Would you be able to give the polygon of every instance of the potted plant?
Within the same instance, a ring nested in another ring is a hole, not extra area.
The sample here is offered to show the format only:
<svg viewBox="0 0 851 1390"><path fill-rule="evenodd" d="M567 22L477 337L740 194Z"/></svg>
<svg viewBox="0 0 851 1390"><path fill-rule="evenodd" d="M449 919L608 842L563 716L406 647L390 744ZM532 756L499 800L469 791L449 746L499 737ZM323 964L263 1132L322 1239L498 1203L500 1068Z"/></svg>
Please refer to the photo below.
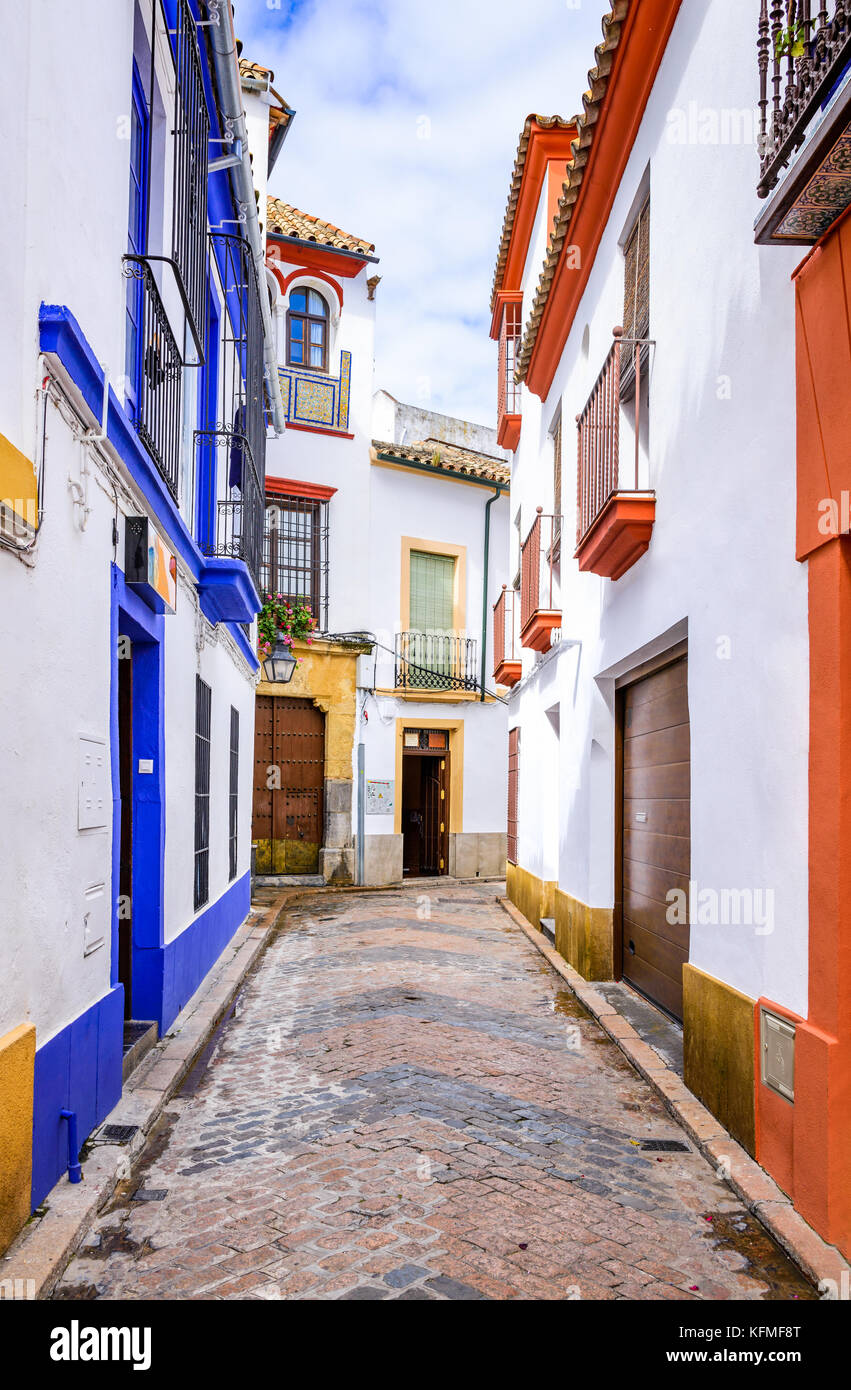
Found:
<svg viewBox="0 0 851 1390"><path fill-rule="evenodd" d="M299 597L291 601L280 594L266 592L258 617L258 655L261 661L271 654L278 635L288 648L296 641L304 641L308 646L312 645L313 637L319 622L312 614L309 603Z"/></svg>

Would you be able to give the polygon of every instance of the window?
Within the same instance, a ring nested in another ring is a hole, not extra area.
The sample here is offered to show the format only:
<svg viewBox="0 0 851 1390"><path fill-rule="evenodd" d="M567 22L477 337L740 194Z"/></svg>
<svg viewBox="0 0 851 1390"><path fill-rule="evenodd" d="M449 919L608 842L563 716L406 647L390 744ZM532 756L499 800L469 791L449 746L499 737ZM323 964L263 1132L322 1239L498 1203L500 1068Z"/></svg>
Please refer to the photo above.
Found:
<svg viewBox="0 0 851 1390"><path fill-rule="evenodd" d="M290 602L299 600L309 605L312 614L318 619L321 631L327 629L328 615L328 502L311 498L282 496L267 500L262 586L265 592L279 593Z"/></svg>
<svg viewBox="0 0 851 1390"><path fill-rule="evenodd" d="M447 632L453 630L455 574L455 557L412 550L410 556L410 601L409 626L412 631L427 632Z"/></svg>
<svg viewBox="0 0 851 1390"><path fill-rule="evenodd" d="M302 366L324 371L328 371L328 345L329 311L327 303L319 293L306 287L293 289L290 295L287 316L287 364L294 366Z"/></svg>
<svg viewBox="0 0 851 1390"><path fill-rule="evenodd" d="M148 113L138 68L134 62L132 80L130 143L130 174L128 228L128 252L132 255L143 255L146 245L147 197L147 180L149 137ZM127 400L134 417L137 411L140 382L141 344L143 329L143 287L141 279L134 276L127 281L126 309L125 369Z"/></svg>
<svg viewBox="0 0 851 1390"><path fill-rule="evenodd" d="M648 197L638 216L624 247L625 267L625 284L623 326L625 338L641 339L648 336L650 323L649 310L649 258L650 202Z"/></svg>
<svg viewBox="0 0 851 1390"><path fill-rule="evenodd" d="M640 357L641 370L645 375L649 364L649 346L635 347L629 340L647 340L650 332L650 267L649 263L650 213L650 201L648 197L638 215L624 247L625 272L623 321L625 344L621 360L621 400L629 400L635 392L636 364Z"/></svg>
<svg viewBox="0 0 851 1390"><path fill-rule="evenodd" d="M238 858L238 822L239 800L238 793L239 771L239 712L235 707L231 707L230 716L230 741L229 752L230 756L229 779L229 880L236 878Z"/></svg>
<svg viewBox="0 0 851 1390"><path fill-rule="evenodd" d="M211 688L196 675L195 771L194 906L196 910L209 899L209 816L210 782L211 696Z"/></svg>

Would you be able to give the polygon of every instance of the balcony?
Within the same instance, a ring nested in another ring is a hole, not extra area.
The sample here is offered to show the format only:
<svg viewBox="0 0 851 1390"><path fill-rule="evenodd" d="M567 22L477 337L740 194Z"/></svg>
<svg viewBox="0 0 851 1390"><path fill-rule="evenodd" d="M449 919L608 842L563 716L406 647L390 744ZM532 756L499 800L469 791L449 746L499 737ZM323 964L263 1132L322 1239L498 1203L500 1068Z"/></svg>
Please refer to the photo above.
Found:
<svg viewBox="0 0 851 1390"><path fill-rule="evenodd" d="M820 238L851 202L848 173L851 166L851 132L847 129L851 118L851 26L846 0L823 1L814 16L811 0L761 0L757 45L760 92L760 176L757 192L768 203L756 226L756 241L762 244L811 244Z"/></svg>
<svg viewBox="0 0 851 1390"><path fill-rule="evenodd" d="M539 506L535 521L521 549L521 645L543 653L549 650L552 643L552 633L561 628L561 611L556 602L556 575L562 518L544 514Z"/></svg>
<svg viewBox="0 0 851 1390"><path fill-rule="evenodd" d="M349 427L351 365L351 352L341 350L339 375L333 376L320 370L290 366L279 366L278 371L287 425L294 428L352 438Z"/></svg>
<svg viewBox="0 0 851 1390"><path fill-rule="evenodd" d="M521 426L521 387L515 380L516 357L522 330L522 297L518 295L502 296L503 300L499 339L498 382L498 442L500 446L512 451L516 449L519 442Z"/></svg>
<svg viewBox="0 0 851 1390"><path fill-rule="evenodd" d="M395 686L398 691L424 693L442 691L463 691L476 692L479 688L479 677L477 671L477 642L463 633L404 631L397 634L395 645Z"/></svg>
<svg viewBox="0 0 851 1390"><path fill-rule="evenodd" d="M238 235L210 233L211 255L219 270L227 312L222 316L221 359L215 408L216 416L205 428L195 431L201 548L207 555L245 562L256 587L260 588L263 559L265 512L264 486L266 431L263 370L263 332L259 284L250 245Z"/></svg>
<svg viewBox="0 0 851 1390"><path fill-rule="evenodd" d="M622 329L616 328L614 343L578 422L578 493L576 558L580 568L616 581L648 550L655 519L655 492L639 488L642 415L643 385L649 363L650 339L624 339ZM634 403L632 487L621 486L620 439L622 400L626 382Z"/></svg>
<svg viewBox="0 0 851 1390"><path fill-rule="evenodd" d="M497 684L507 687L513 687L522 677L522 664L519 654L515 655L515 625L514 621L515 591L504 585L502 593L493 610L494 615L493 636L494 660L493 676Z"/></svg>
<svg viewBox="0 0 851 1390"><path fill-rule="evenodd" d="M182 384L183 362L151 267L142 257L127 255L124 259L124 273L127 279L140 281L134 359L137 369L133 423L139 438L153 460L172 497L177 501L182 420Z"/></svg>

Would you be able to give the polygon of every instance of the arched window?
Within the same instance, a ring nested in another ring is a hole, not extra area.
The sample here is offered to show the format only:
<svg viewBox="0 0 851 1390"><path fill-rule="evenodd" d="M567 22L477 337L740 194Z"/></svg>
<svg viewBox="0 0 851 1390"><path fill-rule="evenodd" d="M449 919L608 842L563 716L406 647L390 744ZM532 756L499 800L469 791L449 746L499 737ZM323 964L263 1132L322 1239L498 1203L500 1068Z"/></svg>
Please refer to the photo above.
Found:
<svg viewBox="0 0 851 1390"><path fill-rule="evenodd" d="M287 316L287 365L308 367L328 371L328 347L329 311L327 303L319 293L307 287L298 287L291 291Z"/></svg>

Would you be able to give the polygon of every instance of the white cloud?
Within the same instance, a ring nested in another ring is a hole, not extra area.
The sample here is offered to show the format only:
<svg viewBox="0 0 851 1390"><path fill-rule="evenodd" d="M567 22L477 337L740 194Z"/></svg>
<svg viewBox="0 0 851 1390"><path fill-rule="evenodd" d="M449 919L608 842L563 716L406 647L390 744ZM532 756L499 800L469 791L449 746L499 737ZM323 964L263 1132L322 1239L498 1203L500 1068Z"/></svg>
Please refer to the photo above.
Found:
<svg viewBox="0 0 851 1390"><path fill-rule="evenodd" d="M376 382L401 399L486 423L495 422L496 346L488 337L492 276L519 132L529 111L570 116L579 110L607 4L604 0L516 0L513 4L458 0L237 0L236 23L247 56L274 69L276 87L298 113L271 179L271 193L376 244L382 283L377 293Z"/></svg>

